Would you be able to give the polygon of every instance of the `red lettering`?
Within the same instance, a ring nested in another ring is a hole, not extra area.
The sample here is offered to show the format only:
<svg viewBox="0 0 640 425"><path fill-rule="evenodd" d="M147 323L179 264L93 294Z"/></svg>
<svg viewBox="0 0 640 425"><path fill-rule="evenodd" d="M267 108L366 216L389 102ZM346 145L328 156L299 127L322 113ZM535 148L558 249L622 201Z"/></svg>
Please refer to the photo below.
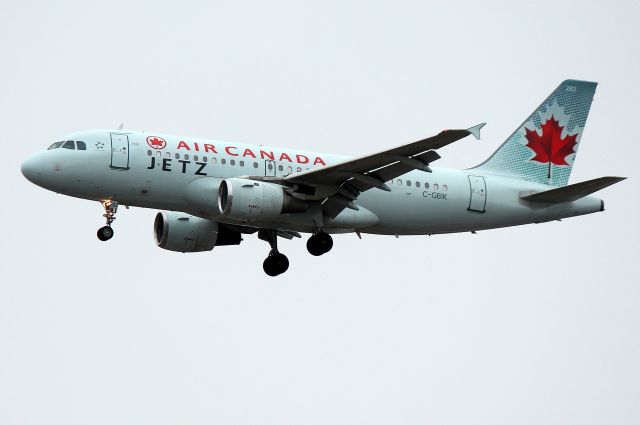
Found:
<svg viewBox="0 0 640 425"><path fill-rule="evenodd" d="M198 143L194 143L195 149L195 151L199 151L199 148Z"/></svg>
<svg viewBox="0 0 640 425"><path fill-rule="evenodd" d="M324 166L327 164L319 157L316 157L313 164L314 165L320 164Z"/></svg>
<svg viewBox="0 0 640 425"><path fill-rule="evenodd" d="M225 152L230 155L233 156L238 156L238 154L234 152L231 152L231 148L235 150L237 148L232 146L228 146L226 147L225 148Z"/></svg>
<svg viewBox="0 0 640 425"><path fill-rule="evenodd" d="M255 154L249 149L248 148L244 150L243 157L251 156L252 158L256 158Z"/></svg>
<svg viewBox="0 0 640 425"><path fill-rule="evenodd" d="M178 144L177 149L183 149L190 150L190 148L186 142L182 141L181 140Z"/></svg>
<svg viewBox="0 0 640 425"><path fill-rule="evenodd" d="M297 154L296 157L296 161L300 164L305 164L309 162L309 158L306 156L305 155Z"/></svg>
<svg viewBox="0 0 640 425"><path fill-rule="evenodd" d="M284 153L283 152L280 156L279 161L283 161L285 160L291 162L293 162L292 161L288 154Z"/></svg>
<svg viewBox="0 0 640 425"><path fill-rule="evenodd" d="M206 153L211 152L218 154L217 153L217 152L214 145L209 144L205 144L204 147Z"/></svg>
<svg viewBox="0 0 640 425"><path fill-rule="evenodd" d="M268 152L261 150L260 149L260 153L261 159L265 159L266 156L269 160L274 160L274 156L273 152Z"/></svg>

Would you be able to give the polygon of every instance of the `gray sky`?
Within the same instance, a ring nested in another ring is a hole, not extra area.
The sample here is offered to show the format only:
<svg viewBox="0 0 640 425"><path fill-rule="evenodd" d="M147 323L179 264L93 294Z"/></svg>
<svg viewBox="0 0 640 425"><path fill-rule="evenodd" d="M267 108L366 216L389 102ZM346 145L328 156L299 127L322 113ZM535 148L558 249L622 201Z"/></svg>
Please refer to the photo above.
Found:
<svg viewBox="0 0 640 425"><path fill-rule="evenodd" d="M0 2L0 102L3 190L0 301L0 424L425 424L636 424L640 415L640 324L638 137L640 4L636 1L441 2L173 2L171 7L152 2ZM210 254L176 254L156 248L151 235L154 210L120 210L114 239L105 245L94 234L103 221L99 204L57 195L28 183L19 172L20 161L68 132L126 124L126 128L356 155L487 120L482 141L465 140L444 149L438 166L465 167L481 162L566 77L600 82L571 179L575 182L605 175L626 175L631 179L603 191L607 212L552 223L469 234L403 238L338 236L331 254L312 259L301 240L281 243L292 264L288 272L275 280L265 276L260 266L269 246L251 236L241 246L217 248Z"/></svg>

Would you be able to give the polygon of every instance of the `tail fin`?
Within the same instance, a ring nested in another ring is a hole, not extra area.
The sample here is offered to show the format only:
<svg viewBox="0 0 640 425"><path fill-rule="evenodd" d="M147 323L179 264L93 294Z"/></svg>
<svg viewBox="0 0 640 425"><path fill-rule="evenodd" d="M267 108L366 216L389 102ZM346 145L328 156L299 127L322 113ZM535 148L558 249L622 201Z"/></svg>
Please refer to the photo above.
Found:
<svg viewBox="0 0 640 425"><path fill-rule="evenodd" d="M556 186L566 186L569 178L593 98L597 83L573 80L565 80L556 89L494 153L488 160L473 169L516 176L523 179Z"/></svg>

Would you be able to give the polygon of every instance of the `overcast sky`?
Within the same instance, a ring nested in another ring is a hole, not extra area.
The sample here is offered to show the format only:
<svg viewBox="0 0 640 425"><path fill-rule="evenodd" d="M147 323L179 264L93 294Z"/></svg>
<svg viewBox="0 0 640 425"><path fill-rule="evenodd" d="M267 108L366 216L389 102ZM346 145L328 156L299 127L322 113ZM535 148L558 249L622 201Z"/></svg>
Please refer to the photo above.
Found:
<svg viewBox="0 0 640 425"><path fill-rule="evenodd" d="M639 1L295 2L153 2L37 2L0 0L0 109L2 160L0 323L0 424L7 424L426 424L637 424L640 417L639 143L638 138L640 7ZM428 137L442 130L488 122L480 143L468 138L442 150L438 166L467 167L483 161L565 77L600 82L570 182L614 174L631 178L601 192L607 212L550 223L467 234L417 237L336 236L333 252L319 258L309 256L303 239L280 243L292 263L288 272L274 280L261 271L269 245L250 235L241 246L216 248L211 253L179 254L161 250L152 241L153 210L119 210L114 239L102 244L94 233L104 222L99 204L54 194L27 182L18 170L21 161L71 131L125 126L132 129L356 155Z"/></svg>

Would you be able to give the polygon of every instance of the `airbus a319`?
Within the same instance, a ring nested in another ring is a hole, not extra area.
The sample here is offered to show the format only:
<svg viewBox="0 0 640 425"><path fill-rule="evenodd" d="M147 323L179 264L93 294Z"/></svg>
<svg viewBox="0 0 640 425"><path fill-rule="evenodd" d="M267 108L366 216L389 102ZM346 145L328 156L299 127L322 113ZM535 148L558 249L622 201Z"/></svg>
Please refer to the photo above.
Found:
<svg viewBox="0 0 640 425"><path fill-rule="evenodd" d="M22 163L22 173L31 182L51 191L102 203L106 225L96 233L101 242L114 236L112 225L119 205L160 209L153 224L154 241L160 248L181 252L211 251L215 246L240 245L243 235L256 234L270 245L270 251L262 265L269 277L284 273L289 267L288 258L278 250L278 238L297 238L308 232L307 249L313 256L329 253L333 245L332 234L426 235L459 232L469 232L502 227L544 222L603 211L605 203L591 194L623 179L619 177L604 177L567 185L596 88L593 82L566 80L526 119L488 159L476 167L460 170L433 167L441 148L468 136L479 138L483 123L466 129L446 130L432 137L356 158L282 148L207 140L145 132L114 130L83 131L67 135Z"/></svg>

